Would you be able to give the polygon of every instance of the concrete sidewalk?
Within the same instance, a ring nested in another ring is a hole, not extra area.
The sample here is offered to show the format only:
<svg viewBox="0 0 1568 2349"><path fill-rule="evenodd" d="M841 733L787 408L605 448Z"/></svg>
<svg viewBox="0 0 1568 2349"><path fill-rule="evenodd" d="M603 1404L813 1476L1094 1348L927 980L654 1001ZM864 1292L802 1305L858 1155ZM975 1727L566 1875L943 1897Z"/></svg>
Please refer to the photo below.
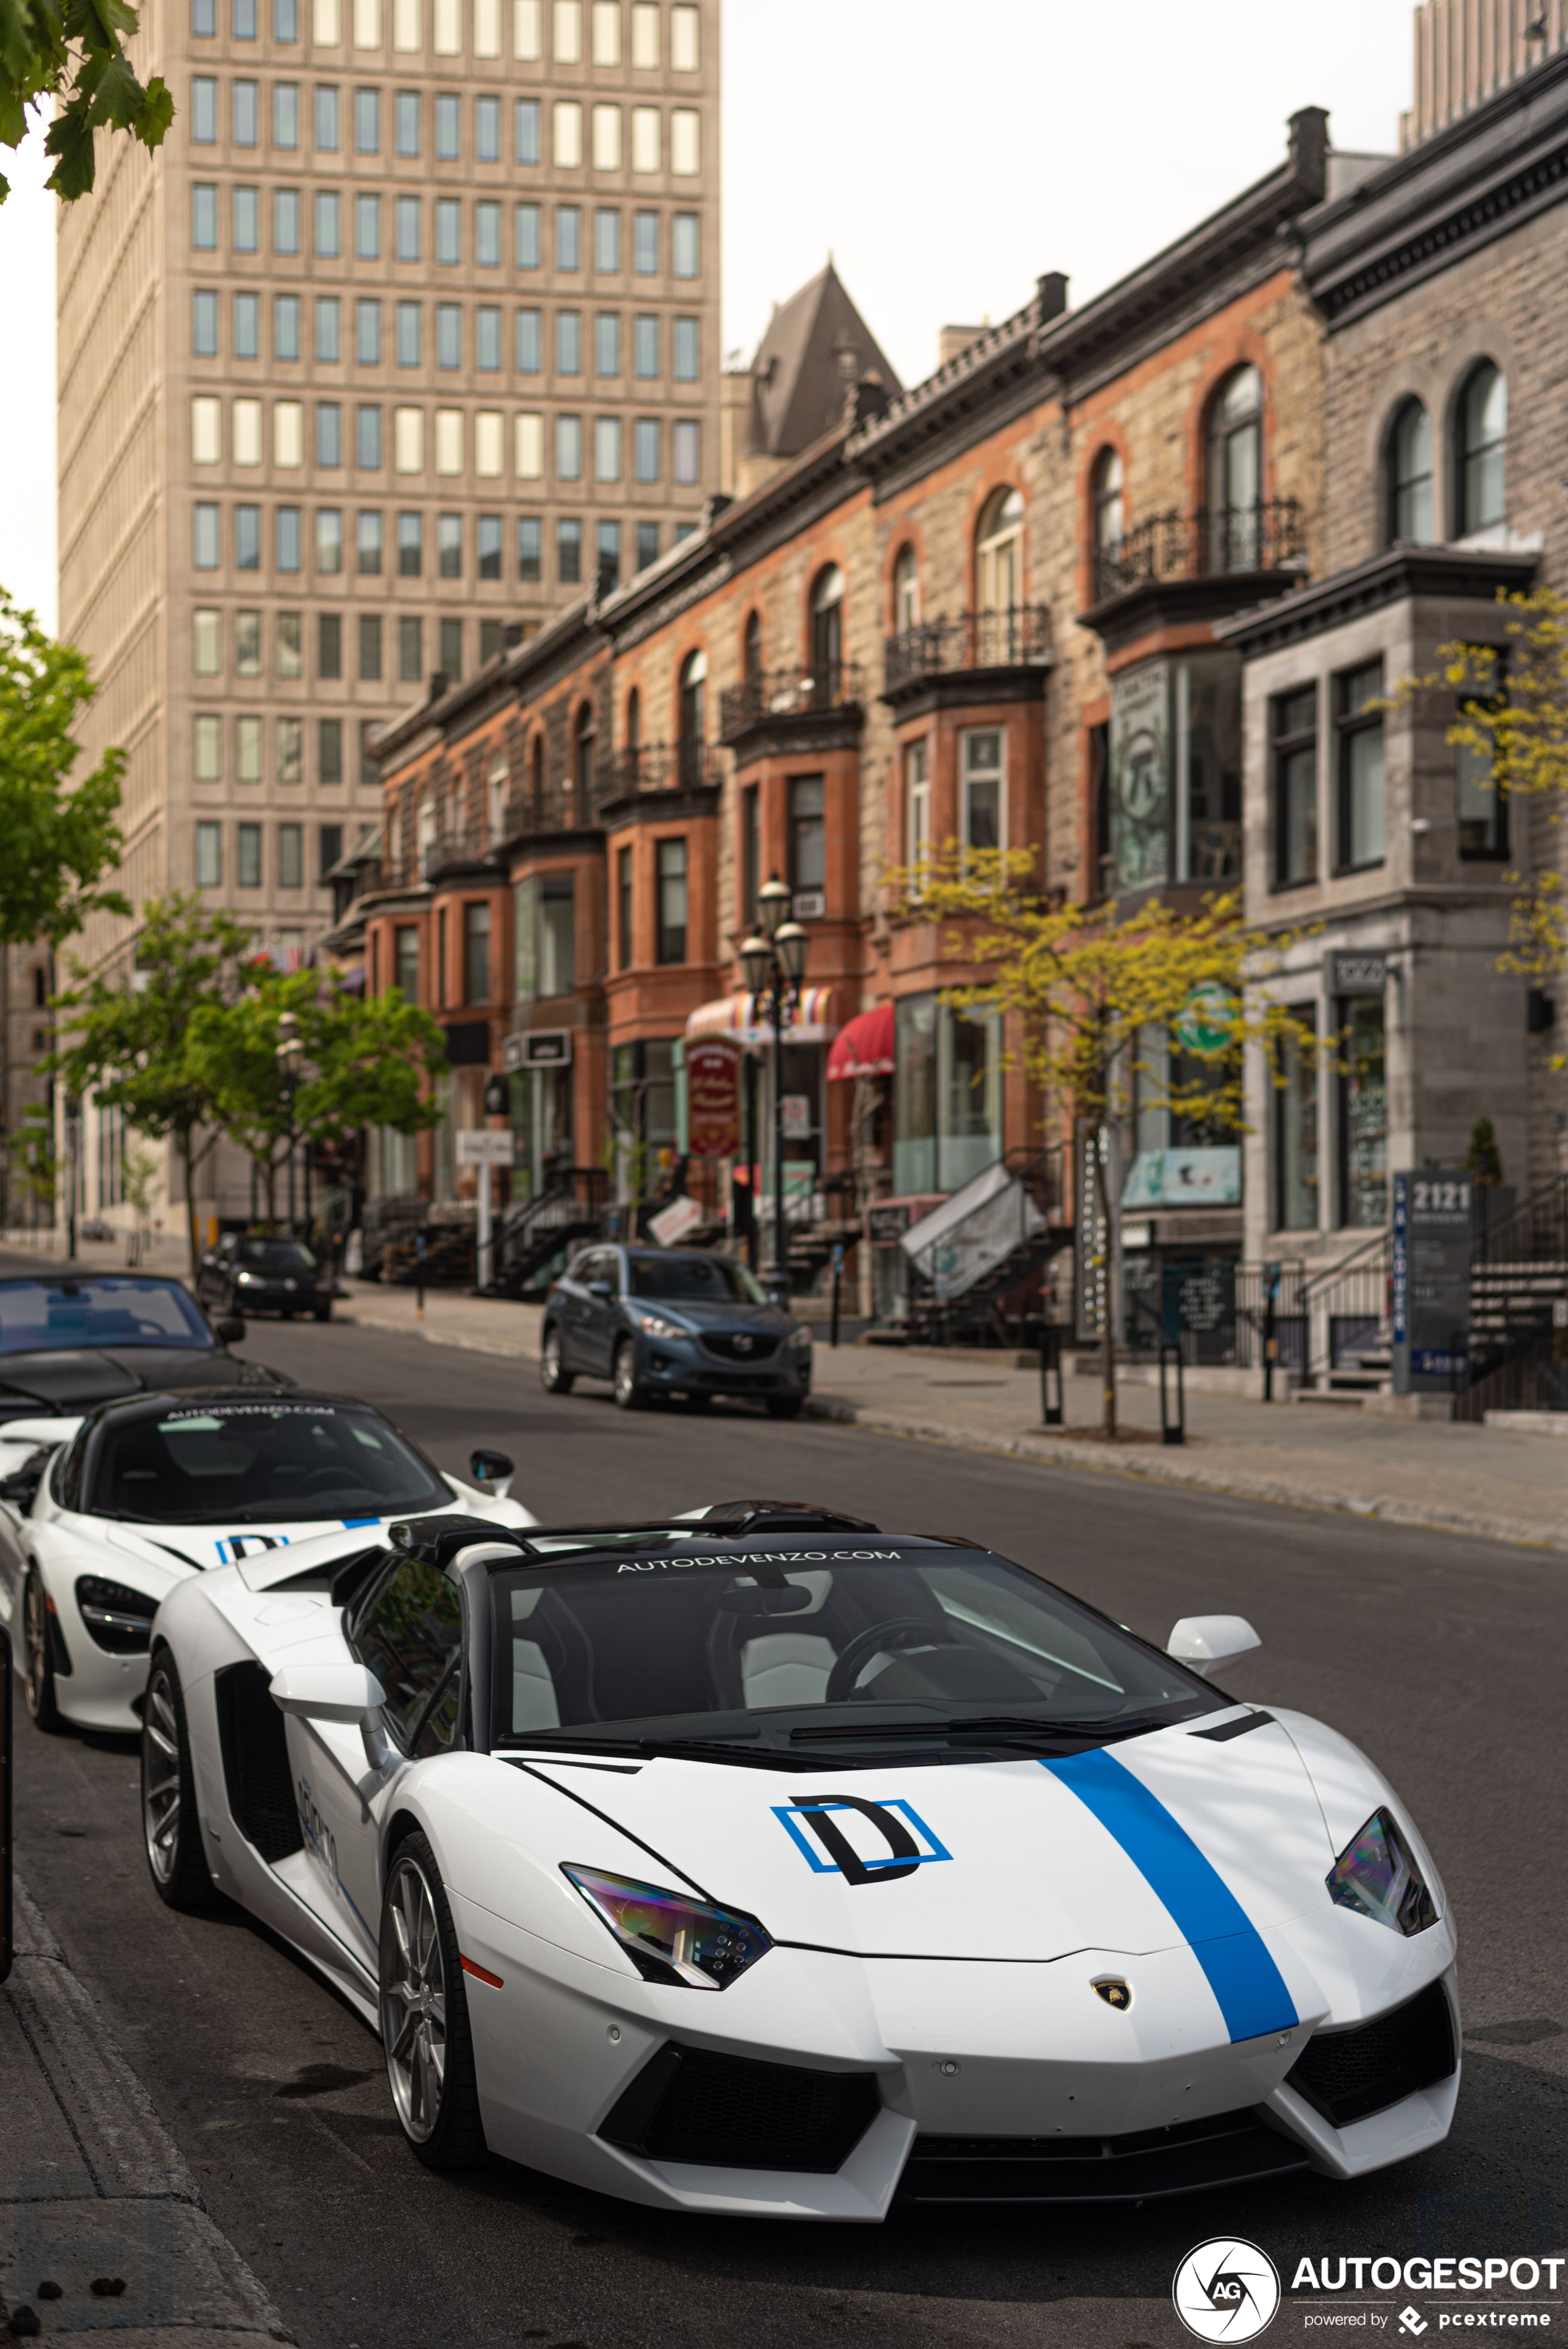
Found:
<svg viewBox="0 0 1568 2349"><path fill-rule="evenodd" d="M1174 1485L1339 1511L1568 1552L1568 1445L1515 1428L1390 1420L1336 1406L1281 1402L1271 1405L1198 1391L1187 1394L1187 1445L1165 1448L1158 1440L1159 1402L1152 1386L1129 1383L1119 1391L1119 1420L1140 1440L1108 1446L1088 1436L1100 1413L1098 1381L1070 1377L1066 1382L1066 1433L1043 1429L1038 1372L1016 1368L1011 1355L956 1350L828 1346L819 1335L814 1347L812 1414L920 1440L998 1453L1084 1472L1137 1476ZM420 1322L413 1290L352 1282L339 1314L358 1324L516 1361L532 1377L542 1309L440 1291L428 1291Z"/></svg>
<svg viewBox="0 0 1568 2349"><path fill-rule="evenodd" d="M93 2001L67 1961L37 1909L18 1882L15 1903L16 1950L11 1977L0 1987L0 2332L19 2339L109 2331L125 2349L242 2349L244 2342L291 2342L294 2338L265 2291L206 2212L194 2176L162 2126Z"/></svg>

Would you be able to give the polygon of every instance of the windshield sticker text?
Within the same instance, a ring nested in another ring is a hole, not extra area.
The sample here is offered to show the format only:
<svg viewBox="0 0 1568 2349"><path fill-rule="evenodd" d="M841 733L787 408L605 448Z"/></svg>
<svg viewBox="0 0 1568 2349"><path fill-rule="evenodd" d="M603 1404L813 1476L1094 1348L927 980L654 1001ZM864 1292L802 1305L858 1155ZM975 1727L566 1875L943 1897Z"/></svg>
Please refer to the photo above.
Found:
<svg viewBox="0 0 1568 2349"><path fill-rule="evenodd" d="M898 1798L879 1802L852 1795L830 1794L802 1797L791 1805L771 1806L814 1874L838 1873L848 1884L861 1885L910 1877L923 1865L952 1859L953 1856L907 1801Z"/></svg>
<svg viewBox="0 0 1568 2349"><path fill-rule="evenodd" d="M901 1555L897 1550L840 1550L750 1551L731 1555L675 1556L656 1558L623 1560L617 1564L616 1572L647 1572L715 1566L743 1570L759 1562L789 1565L830 1564L852 1561L898 1562Z"/></svg>

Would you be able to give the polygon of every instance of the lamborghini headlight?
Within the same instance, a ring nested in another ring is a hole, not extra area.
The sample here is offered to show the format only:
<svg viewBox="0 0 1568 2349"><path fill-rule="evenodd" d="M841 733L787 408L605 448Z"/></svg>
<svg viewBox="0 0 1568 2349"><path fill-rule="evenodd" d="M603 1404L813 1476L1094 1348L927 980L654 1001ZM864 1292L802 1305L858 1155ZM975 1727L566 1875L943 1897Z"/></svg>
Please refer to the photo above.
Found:
<svg viewBox="0 0 1568 2349"><path fill-rule="evenodd" d="M680 1893L564 1863L563 1871L627 1953L645 1979L668 1985L679 1984L705 1990L723 1991L773 1946L757 1920L689 1899Z"/></svg>
<svg viewBox="0 0 1568 2349"><path fill-rule="evenodd" d="M634 1318L646 1335L655 1339L678 1340L689 1337L692 1333L682 1326L655 1313L638 1310L634 1313Z"/></svg>
<svg viewBox="0 0 1568 2349"><path fill-rule="evenodd" d="M1436 1906L1388 1811L1380 1808L1370 1816L1338 1857L1326 1880L1332 1900L1407 1936L1418 1934L1437 1922Z"/></svg>

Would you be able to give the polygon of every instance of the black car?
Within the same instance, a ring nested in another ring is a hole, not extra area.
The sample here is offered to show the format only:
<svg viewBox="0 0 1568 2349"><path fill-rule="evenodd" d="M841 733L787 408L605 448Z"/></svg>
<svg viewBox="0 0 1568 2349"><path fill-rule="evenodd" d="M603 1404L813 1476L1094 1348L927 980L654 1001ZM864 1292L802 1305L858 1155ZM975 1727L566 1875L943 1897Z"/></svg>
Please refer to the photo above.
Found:
<svg viewBox="0 0 1568 2349"><path fill-rule="evenodd" d="M608 1378L620 1408L635 1409L656 1396L681 1395L692 1407L706 1408L717 1394L757 1399L777 1418L795 1417L810 1389L810 1336L804 1325L772 1302L747 1268L728 1257L707 1251L599 1245L581 1251L548 1291L542 1333L541 1378L547 1392L566 1393L579 1375Z"/></svg>
<svg viewBox="0 0 1568 2349"><path fill-rule="evenodd" d="M139 1392L244 1387L291 1389L295 1381L260 1364L239 1361L227 1348L245 1337L244 1320L226 1318L214 1328L180 1281L139 1274L98 1274L44 1273L0 1280L0 1423L47 1413L79 1414L95 1404Z"/></svg>
<svg viewBox="0 0 1568 2349"><path fill-rule="evenodd" d="M331 1319L334 1281L330 1268L323 1268L310 1249L298 1241L228 1233L200 1261L195 1285L198 1300L222 1316L272 1311L286 1319L307 1312L322 1322Z"/></svg>

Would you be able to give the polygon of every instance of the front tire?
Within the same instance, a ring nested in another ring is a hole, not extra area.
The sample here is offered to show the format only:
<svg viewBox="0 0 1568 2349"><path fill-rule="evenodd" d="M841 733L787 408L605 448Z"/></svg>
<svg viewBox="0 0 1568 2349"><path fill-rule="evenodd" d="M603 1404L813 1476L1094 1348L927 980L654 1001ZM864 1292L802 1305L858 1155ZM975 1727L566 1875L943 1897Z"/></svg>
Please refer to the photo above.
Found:
<svg viewBox="0 0 1568 2349"><path fill-rule="evenodd" d="M24 1637L25 1697L28 1713L38 1728L47 1733L58 1733L65 1725L57 1700L55 1670L46 1601L40 1577L36 1568L28 1572L24 1591Z"/></svg>
<svg viewBox="0 0 1568 2349"><path fill-rule="evenodd" d="M160 1649L150 1669L144 1708L140 1768L144 1845L155 1889L167 1906L182 1910L200 1909L210 1903L213 1888L205 1857L179 1673L168 1649Z"/></svg>
<svg viewBox="0 0 1568 2349"><path fill-rule="evenodd" d="M315 1307L314 1317L317 1323L330 1323L332 1317L332 1306L329 1300L327 1303Z"/></svg>
<svg viewBox="0 0 1568 2349"><path fill-rule="evenodd" d="M616 1348L613 1367L613 1394L615 1406L624 1411L642 1409L646 1399L645 1392L637 1376L635 1346L631 1339L623 1339Z"/></svg>
<svg viewBox="0 0 1568 2349"><path fill-rule="evenodd" d="M417 1831L398 1845L384 1893L379 1941L380 2019L389 2084L400 2127L413 2154L433 2170L457 2170L477 2167L487 2158L461 1965L455 1931L435 1856L426 1837Z"/></svg>
<svg viewBox="0 0 1568 2349"><path fill-rule="evenodd" d="M567 1394L572 1391L575 1376L563 1366L561 1333L558 1326L552 1324L544 1333L540 1361L540 1379L544 1392L552 1394Z"/></svg>

